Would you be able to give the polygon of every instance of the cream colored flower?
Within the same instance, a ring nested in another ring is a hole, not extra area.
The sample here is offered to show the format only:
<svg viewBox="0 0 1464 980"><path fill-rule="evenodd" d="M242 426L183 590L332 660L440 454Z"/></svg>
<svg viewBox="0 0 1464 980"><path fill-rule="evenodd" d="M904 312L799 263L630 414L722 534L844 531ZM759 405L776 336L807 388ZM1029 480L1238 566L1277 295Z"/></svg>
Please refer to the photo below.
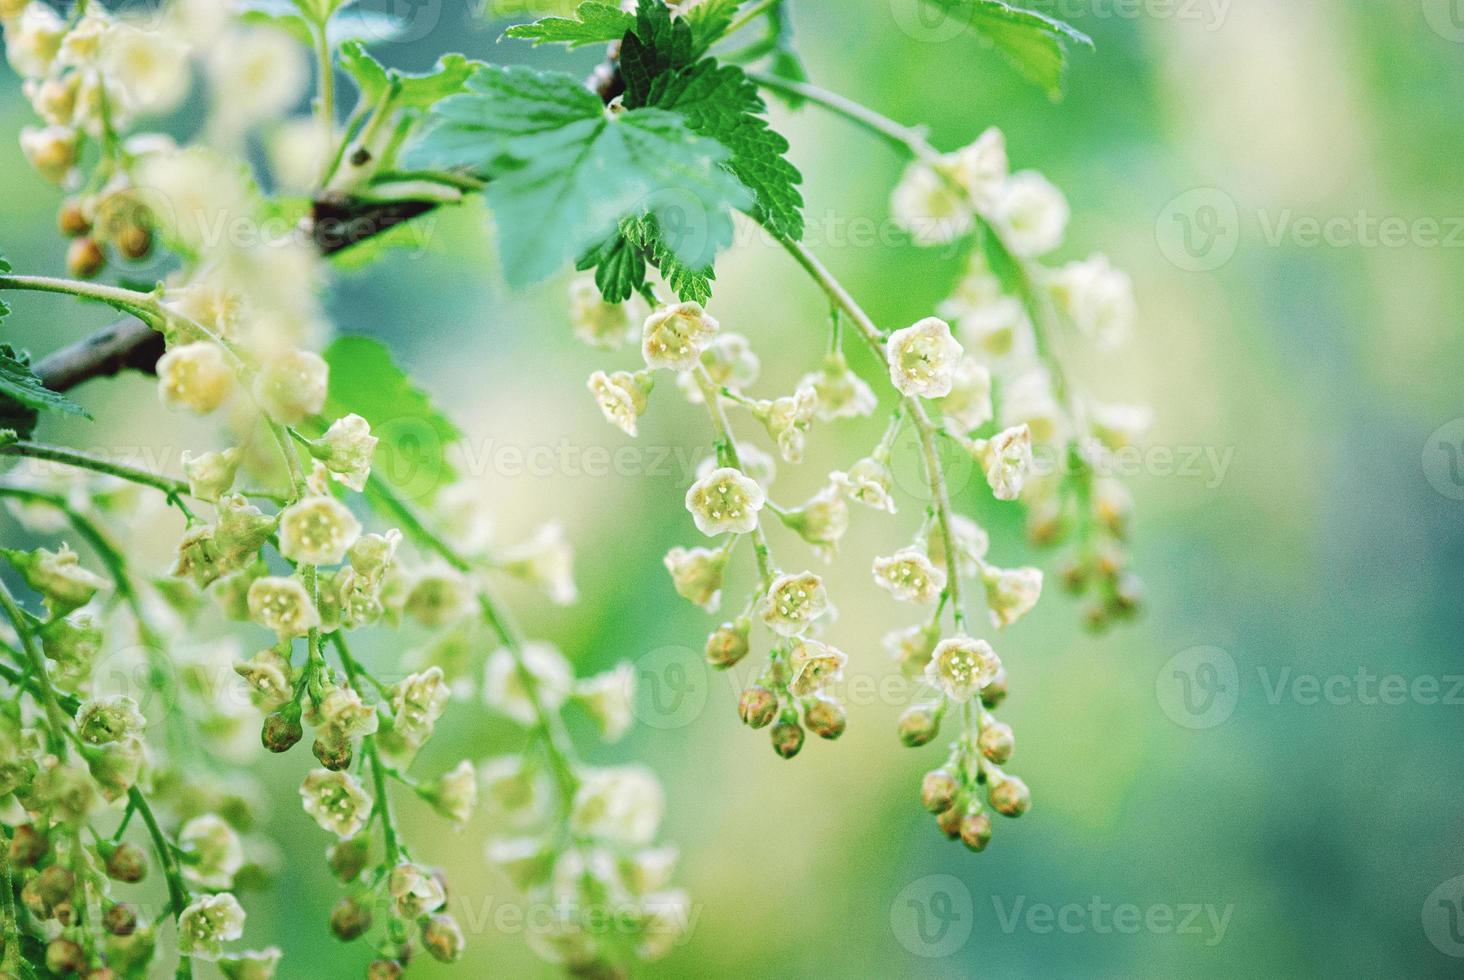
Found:
<svg viewBox="0 0 1464 980"><path fill-rule="evenodd" d="M655 837L664 812L664 796L659 782L649 770L638 765L587 770L573 799L570 823L574 831L585 836L631 846L645 846Z"/></svg>
<svg viewBox="0 0 1464 980"><path fill-rule="evenodd" d="M76 130L66 126L52 125L44 127L25 126L20 131L20 147L28 162L42 178L53 184L63 184L70 176L76 164L78 155L79 135Z"/></svg>
<svg viewBox="0 0 1464 980"><path fill-rule="evenodd" d="M766 500L763 490L757 483L735 468L721 467L702 477L687 490L685 504L699 530L710 537L726 533L748 533L757 527L758 515Z"/></svg>
<svg viewBox="0 0 1464 980"><path fill-rule="evenodd" d="M695 369L703 352L719 330L719 324L696 303L688 302L660 308L647 318L643 326L642 351L646 364L652 368L665 368L678 371L689 371Z"/></svg>
<svg viewBox="0 0 1464 980"><path fill-rule="evenodd" d="M690 602L708 611L713 611L718 607L728 555L723 549L692 548L688 549L678 546L673 548L664 556L663 564L671 575L676 592Z"/></svg>
<svg viewBox="0 0 1464 980"><path fill-rule="evenodd" d="M738 333L722 332L712 339L699 359L714 387L741 390L755 383L760 371L760 361L746 337ZM678 386L692 404L703 404L703 396L696 378L688 373L677 377Z"/></svg>
<svg viewBox="0 0 1464 980"><path fill-rule="evenodd" d="M261 625L273 630L283 639L304 635L320 624L319 615L304 587L298 579L291 577L264 576L256 579L249 585L247 601L251 619Z"/></svg>
<svg viewBox="0 0 1464 980"><path fill-rule="evenodd" d="M1032 609L1040 597L1044 576L1040 569L1028 567L1007 570L988 566L983 569L982 578L993 625L999 628L1010 625Z"/></svg>
<svg viewBox="0 0 1464 980"><path fill-rule="evenodd" d="M964 578L974 576L983 566L983 560L989 548L989 537L986 531L970 519L960 514L952 513L947 516L951 534L955 541L955 547L958 573ZM946 541L939 522L931 522L927 528L924 541L926 552L932 563L941 568L947 568Z"/></svg>
<svg viewBox="0 0 1464 980"><path fill-rule="evenodd" d="M1153 411L1145 406L1109 404L1096 404L1091 406L1089 421L1094 435L1108 450L1116 452L1134 444L1143 438L1153 423Z"/></svg>
<svg viewBox="0 0 1464 980"><path fill-rule="evenodd" d="M963 703L978 695L981 689L993 680L1001 666L1000 660L986 641L965 636L958 636L941 641L936 647L924 673L927 681L939 689L954 702Z"/></svg>
<svg viewBox="0 0 1464 980"><path fill-rule="evenodd" d="M809 639L801 639L793 647L789 655L789 663L792 673L788 691L798 698L811 695L842 679L842 672L848 660L847 655L828 644Z"/></svg>
<svg viewBox="0 0 1464 980"><path fill-rule="evenodd" d="M1032 467L1032 446L1030 430L1025 424L1004 430L991 438L978 443L980 461L993 495L999 500L1015 500L1019 496L1027 475Z"/></svg>
<svg viewBox="0 0 1464 980"><path fill-rule="evenodd" d="M236 447L229 447L221 451L205 453L195 458L186 449L181 455L181 466L188 481L191 494L201 500L216 501L232 488L241 461L242 451Z"/></svg>
<svg viewBox="0 0 1464 980"><path fill-rule="evenodd" d="M379 441L371 432L370 424L362 416L352 413L334 421L317 443L324 452L323 462L333 479L357 492L363 492L370 475L372 458Z"/></svg>
<svg viewBox="0 0 1464 980"><path fill-rule="evenodd" d="M540 526L530 540L502 552L498 557L499 569L542 590L556 605L569 605L577 599L577 590L573 576L574 550L564 534L563 526L557 522L549 522Z"/></svg>
<svg viewBox="0 0 1464 980"><path fill-rule="evenodd" d="M534 700L525 684L524 673L529 676L540 707L549 712L557 711L573 688L573 670L558 650L546 643L527 643L521 651L524 665L522 672L513 653L503 647L489 655L486 666L483 696L489 706L524 726L532 727L540 724Z"/></svg>
<svg viewBox="0 0 1464 980"><path fill-rule="evenodd" d="M850 369L842 354L828 355L819 371L807 374L799 381L798 388L811 387L815 393L817 418L828 421L841 418L862 417L872 414L877 406L877 400L871 387Z"/></svg>
<svg viewBox="0 0 1464 980"><path fill-rule="evenodd" d="M790 637L804 634L813 622L829 610L829 603L823 582L817 574L806 572L780 575L771 583L762 605L762 619L778 635Z"/></svg>
<svg viewBox="0 0 1464 980"><path fill-rule="evenodd" d="M956 182L962 187L975 205L982 210L990 207L1008 177L1008 161L1004 134L995 127L989 127L971 144L945 157L944 160Z"/></svg>
<svg viewBox="0 0 1464 980"><path fill-rule="evenodd" d="M1079 329L1101 349L1111 349L1127 341L1133 332L1136 310L1132 282L1127 273L1112 266L1106 255L1096 254L1083 261L1068 263L1054 273L1049 287L1058 305Z"/></svg>
<svg viewBox="0 0 1464 980"><path fill-rule="evenodd" d="M953 385L955 368L962 356L962 348L952 335L948 323L936 317L929 317L891 334L886 343L886 356L891 377L895 386L902 394L913 397L941 398L949 394Z"/></svg>
<svg viewBox="0 0 1464 980"><path fill-rule="evenodd" d="M183 954L206 960L215 960L222 954L222 943L239 939L242 935L246 913L232 894L222 894L198 896L180 912L178 920L179 949Z"/></svg>
<svg viewBox="0 0 1464 980"><path fill-rule="evenodd" d="M214 99L214 113L220 125L229 129L241 129L260 121L280 116L296 106L302 98L309 83L309 69L304 48L284 31L263 27L230 32L227 43L218 44L210 53L207 67Z"/></svg>
<svg viewBox="0 0 1464 980"><path fill-rule="evenodd" d="M178 845L186 858L181 864L184 877L195 886L212 890L226 889L232 886L234 877L243 866L245 860L242 842L232 827L217 815L205 814L193 818L183 825L178 834Z"/></svg>
<svg viewBox="0 0 1464 980"><path fill-rule="evenodd" d="M99 62L105 77L120 90L124 105L133 112L148 115L167 113L177 107L187 95L190 83L189 53L185 45L163 31L141 29L125 23L117 23L110 27L101 42Z"/></svg>
<svg viewBox="0 0 1464 980"><path fill-rule="evenodd" d="M876 558L873 564L873 572L876 583L887 590L896 600L924 604L936 601L946 584L946 573L941 569L936 567L924 553L914 548L905 548L891 556Z"/></svg>
<svg viewBox="0 0 1464 980"><path fill-rule="evenodd" d="M908 231L915 245L927 247L948 243L970 232L974 226L974 213L964 190L923 162L914 162L909 165L892 193L890 205L891 215L896 225Z"/></svg>
<svg viewBox="0 0 1464 980"><path fill-rule="evenodd" d="M1039 172L1027 170L1011 175L996 194L991 210L991 220L1003 234L1006 245L1019 256L1035 258L1046 254L1061 245L1070 214L1069 207L1062 193Z"/></svg>
<svg viewBox="0 0 1464 980"><path fill-rule="evenodd" d="M200 414L207 414L219 408L234 390L235 374L223 351L213 342L201 341L172 348L164 353L157 363L159 394L164 404L174 407L184 407Z"/></svg>
<svg viewBox="0 0 1464 980"><path fill-rule="evenodd" d="M780 455L786 462L797 463L802 461L806 443L807 433L818 410L818 397L812 386L800 385L792 395L758 402L752 409L752 414L762 422L769 435L776 443Z"/></svg>
<svg viewBox="0 0 1464 980"><path fill-rule="evenodd" d="M645 411L648 402L646 390L635 375L621 370L609 375L603 371L595 371L589 378L587 384L606 420L632 437L636 435L638 418Z"/></svg>
<svg viewBox="0 0 1464 980"><path fill-rule="evenodd" d="M440 909L446 902L445 890L435 875L421 866L409 863L401 863L394 867L388 877L388 890L395 901L397 913L407 919L415 919Z"/></svg>
<svg viewBox="0 0 1464 980"><path fill-rule="evenodd" d="M883 510L892 514L896 512L895 503L891 495L892 477L887 465L875 457L866 457L853 464L847 472L834 471L829 475L833 484L854 500L877 510Z"/></svg>
<svg viewBox="0 0 1464 980"><path fill-rule="evenodd" d="M40 2L31 2L20 11L19 16L5 24L5 37L6 55L13 69L23 78L41 78L47 74L59 51L68 27L50 6Z"/></svg>
<svg viewBox="0 0 1464 980"><path fill-rule="evenodd" d="M633 336L637 325L645 320L644 302L635 296L625 303L609 303L604 300L590 273L574 278L570 287L569 319L574 336L592 346L612 350L618 349Z"/></svg>
<svg viewBox="0 0 1464 980"><path fill-rule="evenodd" d="M460 830L468 823L477 804L478 796L477 776L471 763L464 759L455 767L422 789L421 794L441 816L449 820Z"/></svg>
<svg viewBox="0 0 1464 980"><path fill-rule="evenodd" d="M574 695L597 724L604 739L608 742L618 741L628 729L632 721L636 687L635 670L629 663L620 663L615 668L580 681L576 686Z"/></svg>
<svg viewBox="0 0 1464 980"><path fill-rule="evenodd" d="M279 526L279 543L281 555L292 561L309 565L333 565L343 561L348 550L360 536L361 526L358 520L344 504L330 496L308 496L281 511Z"/></svg>
<svg viewBox="0 0 1464 980"><path fill-rule="evenodd" d="M324 360L312 352L301 350L292 350L273 358L263 369L255 380L254 395L259 404L275 422L286 425L294 425L321 411L327 395L329 368Z"/></svg>

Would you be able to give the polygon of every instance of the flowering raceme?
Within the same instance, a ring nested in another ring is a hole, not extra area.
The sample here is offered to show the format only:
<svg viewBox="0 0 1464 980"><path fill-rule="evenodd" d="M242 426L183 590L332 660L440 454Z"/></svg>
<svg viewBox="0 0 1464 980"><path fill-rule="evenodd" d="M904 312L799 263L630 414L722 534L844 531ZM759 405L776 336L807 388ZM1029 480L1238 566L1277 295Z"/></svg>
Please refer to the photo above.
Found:
<svg viewBox="0 0 1464 980"><path fill-rule="evenodd" d="M457 924L460 872L430 862L441 842L419 840L406 807L450 828L550 918L529 939L535 952L575 976L622 977L685 941L692 899L673 884L679 850L659 840L671 798L648 767L584 753L571 733L614 744L637 722L637 669L625 661L579 670L576 648L525 635L499 592L504 583L562 608L579 598L572 541L552 516L522 536L495 519L484 488L467 477L459 430L373 340L331 337L324 296L337 253L368 262L400 224L487 191L509 286L573 263L567 326L602 359L576 403L632 439L661 411L704 419L712 450L681 487L686 540L663 555L668 591L717 617L702 647L713 669L744 669L735 711L786 760L846 732L845 675L869 670L867 643L840 636L838 603L895 620L881 631L894 668L920 684L895 733L915 749L948 734L945 761L922 778L918 796L944 834L979 852L993 839L991 816L1026 813L1032 794L1010 766L1016 734L994 715L1021 668L1018 639L980 637L966 598L982 595L991 630L1012 631L1040 605L1045 573L997 550L969 510L977 496L1024 507L1035 544L1073 543L1059 583L1089 598L1083 620L1095 630L1137 613L1141 591L1124 555L1133 502L1104 469L1151 424L1143 406L1088 397L1058 354L1069 341L1111 351L1136 333L1133 282L1103 254L1044 266L1062 246L1070 213L1062 192L1035 170L1011 171L1004 134L990 127L959 151L939 153L919 133L778 74L723 58L720 39L765 24L787 69L784 5L638 1L515 26L507 34L540 42L605 43L609 60L588 88L561 74L490 66L449 53L425 74L384 67L368 49L408 25L343 4L297 0L245 12L205 0L170 0L154 11L0 0L6 55L34 115L17 134L23 158L57 194L69 278L16 275L0 257L0 290L60 292L109 305L129 319L59 358L91 359L70 379L1 344L0 451L0 499L25 533L52 537L47 546L0 549L23 589L0 585L0 679L13 710L0 713L0 831L18 904L0 941L4 972L141 977L211 962L233 980L292 975L280 947L239 948L260 890L281 869L263 816L278 809L249 771L270 754L309 751L293 817L318 827L323 865L342 893L318 918L338 940L369 946L368 978L398 978L421 953L451 964L478 942ZM964 250L961 279L945 302L878 325L803 243L801 179L764 115L759 89L838 111L910 154L889 206L915 244ZM125 365L155 370L157 400L192 422L174 476L36 440L46 412L83 412L62 390ZM802 364L712 299L716 247L732 240L732 209L761 224L827 299L826 343ZM836 431L875 431L789 494L784 486ZM440 728L471 731L472 758L444 757ZM878 553L857 553L863 523L895 531ZM837 562L868 571L862 596L827 571ZM978 474L976 494L950 479L952 453ZM171 567L141 567L166 526ZM128 889L151 877L165 904L140 904ZM161 123L184 107L201 115L196 128Z"/></svg>

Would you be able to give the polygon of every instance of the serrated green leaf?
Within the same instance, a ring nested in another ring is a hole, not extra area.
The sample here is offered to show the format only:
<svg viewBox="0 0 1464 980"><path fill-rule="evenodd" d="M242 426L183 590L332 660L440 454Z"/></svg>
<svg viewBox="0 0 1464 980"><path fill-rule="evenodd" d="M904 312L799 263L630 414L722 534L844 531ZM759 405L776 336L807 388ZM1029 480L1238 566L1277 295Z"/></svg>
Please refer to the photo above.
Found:
<svg viewBox="0 0 1464 980"><path fill-rule="evenodd" d="M659 77L649 93L650 105L679 113L695 133L717 140L733 153L727 167L756 195L758 215L776 233L798 240L803 234L801 173L783 157L790 147L786 139L771 128L761 114L767 110L755 86L736 65L720 65L713 59L706 59L685 70Z"/></svg>
<svg viewBox="0 0 1464 980"><path fill-rule="evenodd" d="M647 264L643 252L618 231L610 240L596 247L580 259L576 266L577 271L594 270L594 281L603 298L608 302L621 303L643 290L646 279Z"/></svg>
<svg viewBox="0 0 1464 980"><path fill-rule="evenodd" d="M1066 23L1036 11L1013 6L1001 0L926 0L952 16L965 18L977 35L994 47L1022 74L1055 99L1062 94L1067 61L1065 42L1070 41L1092 48L1092 41L1087 35Z"/></svg>
<svg viewBox="0 0 1464 980"><path fill-rule="evenodd" d="M677 232L665 244L687 266L702 267L732 241L730 209L750 207L754 196L722 165L731 155L720 143L695 135L677 114L650 107L612 113L572 75L483 65L470 78L464 93L448 98L433 108L430 126L410 156L430 166L466 167L490 180L484 195L495 215L505 276L511 285L527 285L551 274L562 264L610 238L623 218L650 215Z"/></svg>
<svg viewBox="0 0 1464 980"><path fill-rule="evenodd" d="M651 88L659 77L693 64L698 53L690 24L683 18L672 18L669 9L659 0L641 0L635 26L622 40L619 62L621 76L625 86L623 102L626 107L634 108L649 105Z"/></svg>
<svg viewBox="0 0 1464 980"><path fill-rule="evenodd" d="M323 352L331 371L324 415L328 421L354 412L367 420L378 443L373 460L373 475L389 484L402 499L429 500L438 490L458 477L447 457L447 449L462 438L460 431L393 359L390 351L378 341L359 335L339 337Z"/></svg>
<svg viewBox="0 0 1464 980"><path fill-rule="evenodd" d="M700 4L692 8L684 15L691 29L698 50L703 52L724 35L733 22L739 9L745 0L704 0Z"/></svg>
<svg viewBox="0 0 1464 980"><path fill-rule="evenodd" d="M408 73L386 68L370 54L358 39L340 45L339 58L342 66L355 80L362 99L366 105L377 105L394 81L400 86L393 103L397 108L428 108L444 98L460 92L475 67L482 63L471 61L461 54L452 53L442 56L431 71L419 74Z"/></svg>
<svg viewBox="0 0 1464 980"><path fill-rule="evenodd" d="M536 46L548 43L562 43L571 48L597 43L606 43L619 40L635 25L636 16L624 11L614 4L588 0L579 4L572 17L552 16L530 23L511 26L504 33L504 37L529 40Z"/></svg>
<svg viewBox="0 0 1464 980"><path fill-rule="evenodd" d="M29 356L7 344L0 344L0 429L13 429L23 438L30 435L38 421L40 411L54 411L91 418L85 410L61 394L45 387L30 367ZM9 271L6 265L0 272Z"/></svg>

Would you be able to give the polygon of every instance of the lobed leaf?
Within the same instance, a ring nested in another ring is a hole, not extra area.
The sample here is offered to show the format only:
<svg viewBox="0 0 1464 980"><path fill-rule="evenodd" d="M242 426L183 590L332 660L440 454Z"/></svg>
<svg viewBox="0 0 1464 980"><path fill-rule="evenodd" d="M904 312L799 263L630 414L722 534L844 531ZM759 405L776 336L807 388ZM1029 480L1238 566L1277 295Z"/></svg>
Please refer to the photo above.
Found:
<svg viewBox="0 0 1464 980"><path fill-rule="evenodd" d="M504 37L529 40L536 46L549 43L562 43L571 48L597 43L606 43L619 40L635 25L635 15L624 11L614 4L587 0L578 6L571 17L553 16L530 23L511 26L504 33Z"/></svg>
<svg viewBox="0 0 1464 980"><path fill-rule="evenodd" d="M1022 74L1054 98L1062 94L1067 63L1066 41L1092 47L1092 40L1087 35L1066 23L1036 11L1013 6L1003 0L925 0L955 16L965 16L975 32L998 51Z"/></svg>
<svg viewBox="0 0 1464 980"><path fill-rule="evenodd" d="M392 84L400 85L393 104L402 108L429 108L441 100L461 91L475 67L480 64L455 53L442 56L431 71L419 75L386 68L369 53L362 41L352 40L340 45L339 56L342 66L355 81L363 101L369 105L377 105Z"/></svg>

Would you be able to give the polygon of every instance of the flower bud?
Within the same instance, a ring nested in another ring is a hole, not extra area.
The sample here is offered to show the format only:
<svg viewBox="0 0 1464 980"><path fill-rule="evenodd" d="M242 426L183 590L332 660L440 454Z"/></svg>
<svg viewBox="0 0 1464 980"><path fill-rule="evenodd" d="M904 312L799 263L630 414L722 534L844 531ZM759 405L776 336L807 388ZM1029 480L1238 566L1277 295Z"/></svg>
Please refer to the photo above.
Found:
<svg viewBox="0 0 1464 980"><path fill-rule="evenodd" d="M955 839L959 837L962 814L962 806L953 806L936 815L936 823L939 828L948 838Z"/></svg>
<svg viewBox="0 0 1464 980"><path fill-rule="evenodd" d="M999 782L992 783L989 793L989 801L993 809L1007 817L1017 817L1029 811L1031 800L1030 791L1024 782L1017 777L1004 775Z"/></svg>
<svg viewBox="0 0 1464 980"><path fill-rule="evenodd" d="M324 404L328 389L329 369L325 361L317 355L308 351L294 350L270 361L255 379L254 392L257 402L272 419L280 424L294 425L319 412Z"/></svg>
<svg viewBox="0 0 1464 980"><path fill-rule="evenodd" d="M373 961L368 965L366 975L368 980L399 980L403 974L403 968L397 961L382 959Z"/></svg>
<svg viewBox="0 0 1464 980"><path fill-rule="evenodd" d="M987 759L999 765L1009 761L1014 749L1014 735L1011 727L999 721L991 721L983 727L978 737L978 748Z"/></svg>
<svg viewBox="0 0 1464 980"><path fill-rule="evenodd" d="M1069 559L1063 563L1059 571L1059 576L1063 589L1071 595L1081 595L1086 589L1088 582L1088 569L1082 562L1075 559Z"/></svg>
<svg viewBox="0 0 1464 980"><path fill-rule="evenodd" d="M805 710L804 721L807 728L822 738L830 740L839 738L847 728L847 715L842 705L831 699L823 697L815 697Z"/></svg>
<svg viewBox="0 0 1464 980"><path fill-rule="evenodd" d="M45 855L49 849L49 842L45 833L33 824L23 824L16 827L9 846L9 858L17 866L23 868L34 867Z"/></svg>
<svg viewBox="0 0 1464 980"><path fill-rule="evenodd" d="M183 407L200 414L210 413L222 405L234 388L235 375L222 350L211 341L198 341L170 348L158 361L159 394L164 404L174 407Z"/></svg>
<svg viewBox="0 0 1464 980"><path fill-rule="evenodd" d="M989 843L992 835L992 825L989 816L983 811L964 814L959 823L959 835L962 841L971 851L978 852L984 850Z"/></svg>
<svg viewBox="0 0 1464 980"><path fill-rule="evenodd" d="M907 709L901 716L898 723L898 730L901 741L908 747L916 747L928 744L939 734L940 720L932 705L916 705Z"/></svg>
<svg viewBox="0 0 1464 980"><path fill-rule="evenodd" d="M60 865L51 865L43 870L36 879L36 894L47 908L53 908L70 900L74 893L76 885L75 876L70 870Z"/></svg>
<svg viewBox="0 0 1464 980"><path fill-rule="evenodd" d="M219 452L207 452L195 458L188 451L184 451L181 458L181 465L189 484L190 493L202 500L217 501L231 489L236 478L242 454L238 448L231 447Z"/></svg>
<svg viewBox="0 0 1464 980"><path fill-rule="evenodd" d="M765 727L771 723L777 712L778 706L777 696L769 689L760 685L753 685L743 691L739 701L738 711L743 723L755 729Z"/></svg>
<svg viewBox="0 0 1464 980"><path fill-rule="evenodd" d="M28 586L42 595L53 616L63 616L88 603L100 588L107 584L105 580L81 567L78 556L65 543L54 553L42 548L32 552L4 551L4 555L23 576Z"/></svg>
<svg viewBox="0 0 1464 980"><path fill-rule="evenodd" d="M938 769L926 773L922 781L921 790L921 800L926 809L935 814L943 813L952 807L960 790L959 784L953 775L944 769Z"/></svg>
<svg viewBox="0 0 1464 980"><path fill-rule="evenodd" d="M1122 573L1118 576L1109 605L1109 612L1117 618L1128 619L1134 616L1141 610L1143 591L1141 579L1131 573Z"/></svg>
<svg viewBox="0 0 1464 980"><path fill-rule="evenodd" d="M343 772L350 768L354 758L352 744L346 740L316 738L312 744L312 753L324 768L333 772Z"/></svg>
<svg viewBox="0 0 1464 980"><path fill-rule="evenodd" d="M135 908L125 903L116 903L109 907L103 915L103 925L107 932L114 936L127 936L136 931L138 924L138 917Z"/></svg>
<svg viewBox="0 0 1464 980"><path fill-rule="evenodd" d="M454 963L461 957L465 943L463 933L453 917L447 914L433 915L422 928L422 938L423 944L431 955L441 963Z"/></svg>
<svg viewBox="0 0 1464 980"><path fill-rule="evenodd" d="M136 883L142 881L146 876L148 865L144 851L137 845L125 842L120 844L107 856L105 866L107 875L114 880L126 883Z"/></svg>
<svg viewBox="0 0 1464 980"><path fill-rule="evenodd" d="M26 159L43 179L54 184L62 184L71 172L77 161L79 135L77 131L68 127L58 126L37 127L27 126L20 131L20 147Z"/></svg>
<svg viewBox="0 0 1464 980"><path fill-rule="evenodd" d="M59 232L70 239L84 235L90 232L92 226L81 206L77 200L73 199L64 203L58 212L57 221Z"/></svg>
<svg viewBox="0 0 1464 980"><path fill-rule="evenodd" d="M102 271L106 264L106 255L101 246L96 240L87 235L73 240L67 249L66 264L68 274L77 279L86 280L93 279Z"/></svg>
<svg viewBox="0 0 1464 980"><path fill-rule="evenodd" d="M45 957L46 967L52 973L58 975L78 973L86 967L87 963L85 953L81 946L73 941L63 938L57 938L48 943Z"/></svg>
<svg viewBox="0 0 1464 980"><path fill-rule="evenodd" d="M350 883L356 880L364 869L369 859L369 841L363 837L352 837L338 841L327 849L327 863L335 877L343 883Z"/></svg>
<svg viewBox="0 0 1464 980"><path fill-rule="evenodd" d="M981 702L988 709L993 709L1000 705L1008 693L1008 680L1005 670L1001 667L992 680L981 688Z"/></svg>
<svg viewBox="0 0 1464 980"><path fill-rule="evenodd" d="M372 914L368 905L348 896L340 899L330 913L329 924L331 932L341 941L350 942L368 931L372 923Z"/></svg>
<svg viewBox="0 0 1464 980"><path fill-rule="evenodd" d="M299 709L296 705L293 713L283 710L272 713L265 718L261 731L261 740L264 747L272 753L282 753L287 751L303 738L303 729L300 719Z"/></svg>
<svg viewBox="0 0 1464 980"><path fill-rule="evenodd" d="M736 621L724 623L709 634L705 649L707 663L717 669L726 669L741 661L750 651L749 635L750 631L750 623L744 618L740 618Z"/></svg>
<svg viewBox="0 0 1464 980"><path fill-rule="evenodd" d="M774 750L782 759L790 759L797 755L803 746L805 736L802 726L794 719L785 719L773 726L770 733Z"/></svg>

